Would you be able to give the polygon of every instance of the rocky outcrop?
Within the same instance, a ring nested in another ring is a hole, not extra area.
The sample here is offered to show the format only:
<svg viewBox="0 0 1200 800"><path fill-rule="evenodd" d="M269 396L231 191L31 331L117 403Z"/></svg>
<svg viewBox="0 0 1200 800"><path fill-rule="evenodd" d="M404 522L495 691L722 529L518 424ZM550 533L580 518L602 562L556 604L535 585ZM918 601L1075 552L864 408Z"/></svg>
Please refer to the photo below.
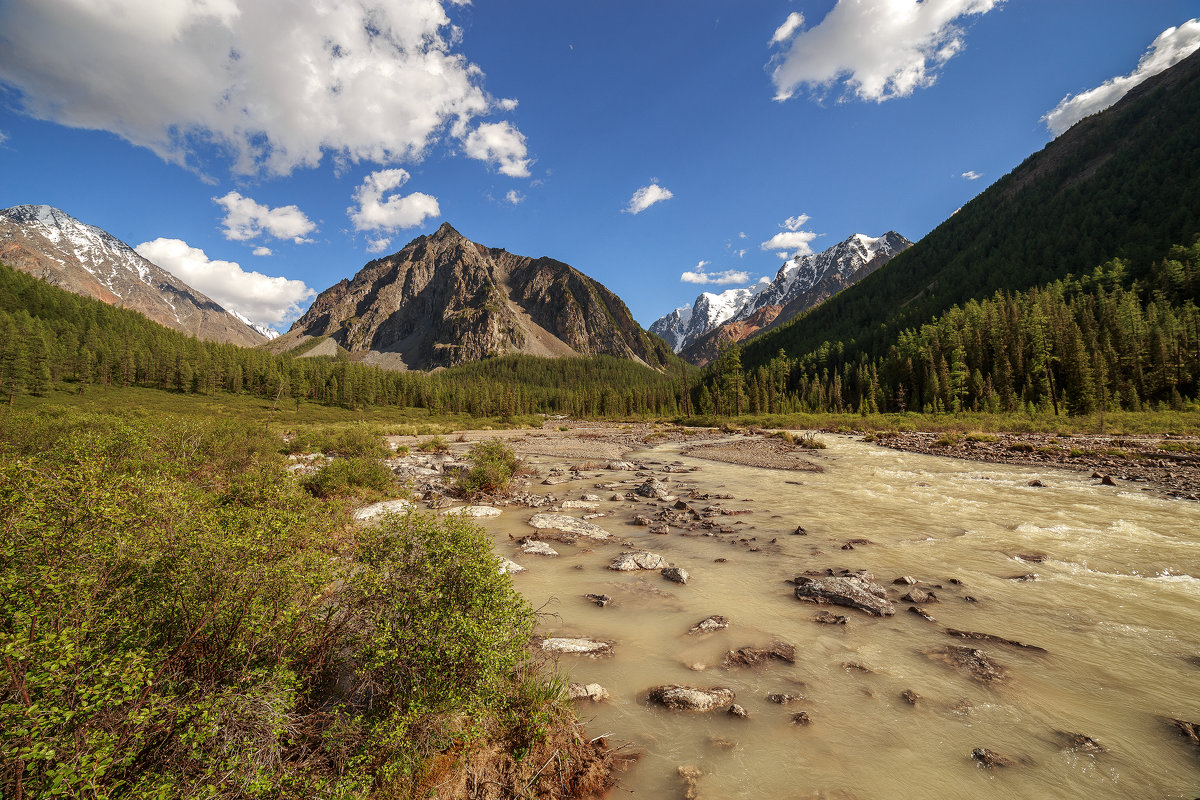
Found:
<svg viewBox="0 0 1200 800"><path fill-rule="evenodd" d="M838 576L811 577L802 575L795 578L795 595L799 599L820 604L833 604L856 609L877 616L891 616L895 613L893 604L886 598L886 592L884 588L875 583L870 573L863 572Z"/></svg>
<svg viewBox="0 0 1200 800"><path fill-rule="evenodd" d="M351 280L344 280L321 293L290 331L271 345L278 352L292 349L315 337L327 337L354 358L392 369L428 369L451 366L492 356L516 353L556 357L603 354L632 359L658 369L675 360L665 342L643 330L633 319L625 304L607 288L566 264L549 258L529 258L471 242L446 223L432 235L418 237L397 253L368 263Z"/></svg>

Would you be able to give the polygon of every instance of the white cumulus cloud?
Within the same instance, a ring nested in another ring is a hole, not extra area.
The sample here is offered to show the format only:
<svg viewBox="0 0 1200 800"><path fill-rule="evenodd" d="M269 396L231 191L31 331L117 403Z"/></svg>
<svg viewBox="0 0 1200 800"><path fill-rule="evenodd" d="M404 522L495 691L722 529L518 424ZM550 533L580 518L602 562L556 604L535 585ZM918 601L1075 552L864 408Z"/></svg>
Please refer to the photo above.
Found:
<svg viewBox="0 0 1200 800"><path fill-rule="evenodd" d="M1041 119L1056 137L1085 117L1103 110L1116 103L1129 91L1147 79L1173 66L1200 49L1200 19L1192 19L1177 27L1169 28L1157 36L1145 53L1141 57L1135 70L1127 75L1111 78L1099 86L1076 95L1068 95L1052 110Z"/></svg>
<svg viewBox="0 0 1200 800"><path fill-rule="evenodd" d="M507 192L505 196L505 200L512 205L518 205L526 199L525 196L514 189Z"/></svg>
<svg viewBox="0 0 1200 800"><path fill-rule="evenodd" d="M252 252L253 255L259 257L267 257L273 255L273 251L269 248L265 246L257 246Z"/></svg>
<svg viewBox="0 0 1200 800"><path fill-rule="evenodd" d="M802 13L798 12L791 12L782 24L777 28L769 42L770 45L780 44L789 40L804 23L804 17Z"/></svg>
<svg viewBox="0 0 1200 800"><path fill-rule="evenodd" d="M391 237L381 236L380 237L369 239L366 248L367 252L372 253L379 253L385 251L391 243Z"/></svg>
<svg viewBox="0 0 1200 800"><path fill-rule="evenodd" d="M673 198L673 192L659 185L657 181L653 181L648 185L640 188L634 192L627 206L623 211L624 213L637 214L655 204Z"/></svg>
<svg viewBox="0 0 1200 800"><path fill-rule="evenodd" d="M304 237L318 227L295 205L271 208L235 191L231 191L227 195L211 198L226 210L226 215L222 222L225 238L234 241L247 241L265 235L278 239L289 239L298 244L312 241Z"/></svg>
<svg viewBox="0 0 1200 800"><path fill-rule="evenodd" d="M789 30L790 46L776 59L772 77L777 91L775 100L787 100L802 86L822 91L843 80L848 95L875 102L911 95L914 90L934 84L938 69L965 47L965 34L957 22L962 17L985 14L1001 4L1002 0L840 0L818 25L799 33Z"/></svg>
<svg viewBox="0 0 1200 800"><path fill-rule="evenodd" d="M982 174L972 170L961 173L961 177L970 181L975 181L981 178Z"/></svg>
<svg viewBox="0 0 1200 800"><path fill-rule="evenodd" d="M210 259L204 251L178 239L159 238L138 245L135 250L145 258L161 267L231 311L235 311L255 323L276 329L299 316L301 312L300 304L314 296L316 292L298 280L268 276L256 271L247 271L235 262Z"/></svg>
<svg viewBox="0 0 1200 800"><path fill-rule="evenodd" d="M495 102L482 88L483 71L457 50L461 36L450 23L442 0L324 0L312 3L289 0L6 0L0 4L0 82L16 89L15 105L27 115L77 128L109 131L172 162L196 168L211 144L231 155L235 172L287 174L299 166L317 166L326 152L344 159L388 164L416 159L447 134L461 139L473 121L498 109L512 109L512 101Z"/></svg>
<svg viewBox="0 0 1200 800"><path fill-rule="evenodd" d="M789 252L798 255L807 255L813 253L809 244L821 234L800 229L811 219L808 214L800 214L786 218L779 226L784 231L776 234L766 241L762 242L760 246L762 250L789 251L776 253L786 260Z"/></svg>
<svg viewBox="0 0 1200 800"><path fill-rule="evenodd" d="M355 190L353 197L358 205L349 207L347 211L356 231L391 231L418 226L426 219L440 215L439 203L433 196L418 192L402 196L397 190L409 180L409 172L397 168L376 171L368 175Z"/></svg>
<svg viewBox="0 0 1200 800"><path fill-rule="evenodd" d="M693 270L683 272L680 277L681 282L696 284L712 284L723 285L748 283L751 279L751 273L741 270L732 269L714 272L706 272L703 268L710 263L706 261L700 261Z"/></svg>
<svg viewBox="0 0 1200 800"><path fill-rule="evenodd" d="M513 177L530 177L529 166L532 160L528 157L525 136L510 123L506 122L481 124L467 135L464 141L464 151L469 157L490 163L501 173Z"/></svg>

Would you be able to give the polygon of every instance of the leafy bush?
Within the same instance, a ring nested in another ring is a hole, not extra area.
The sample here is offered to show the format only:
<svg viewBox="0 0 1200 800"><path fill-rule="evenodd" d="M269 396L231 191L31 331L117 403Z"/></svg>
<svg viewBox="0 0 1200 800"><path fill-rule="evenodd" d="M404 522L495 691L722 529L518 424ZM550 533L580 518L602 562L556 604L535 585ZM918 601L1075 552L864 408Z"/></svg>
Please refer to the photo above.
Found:
<svg viewBox="0 0 1200 800"><path fill-rule="evenodd" d="M316 497L323 498L365 490L373 492L385 492L395 487L395 480L390 470L377 459L356 457L345 459L335 459L319 468L317 472L304 481L304 487Z"/></svg>
<svg viewBox="0 0 1200 800"><path fill-rule="evenodd" d="M811 431L806 431L797 437L793 437L796 446L806 449L825 449L826 445L824 441L818 439L815 433Z"/></svg>
<svg viewBox="0 0 1200 800"><path fill-rule="evenodd" d="M934 447L952 447L958 444L959 442L958 436L952 433L947 432L942 434L932 445Z"/></svg>
<svg viewBox="0 0 1200 800"><path fill-rule="evenodd" d="M417 449L423 452L435 452L440 453L448 451L451 448L441 435L434 435L433 437L417 444Z"/></svg>
<svg viewBox="0 0 1200 800"><path fill-rule="evenodd" d="M382 787L411 787L438 753L458 747L517 708L526 720L548 711L529 707L524 645L532 631L533 613L498 570L487 539L469 520L418 514L387 518L346 543L337 536L341 518L290 479L268 439L253 432L163 418L134 421L84 416L60 423L39 443L9 435L39 423L33 415L9 414L0 437L0 641L0 797L364 797ZM204 465L200 456L240 442L231 461ZM192 480L198 470L221 479L217 484Z"/></svg>
<svg viewBox="0 0 1200 800"><path fill-rule="evenodd" d="M517 459L512 448L500 440L494 439L477 443L470 450L467 457L472 465L471 469L459 475L456 486L461 493L468 495L483 493L492 493L506 490L521 466L521 462Z"/></svg>

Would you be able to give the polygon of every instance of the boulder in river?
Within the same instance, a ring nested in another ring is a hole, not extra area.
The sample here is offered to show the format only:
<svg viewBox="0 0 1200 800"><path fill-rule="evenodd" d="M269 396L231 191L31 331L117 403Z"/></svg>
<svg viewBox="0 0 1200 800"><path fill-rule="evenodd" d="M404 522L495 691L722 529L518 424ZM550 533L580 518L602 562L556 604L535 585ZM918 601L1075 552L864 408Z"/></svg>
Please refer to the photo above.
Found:
<svg viewBox="0 0 1200 800"><path fill-rule="evenodd" d="M541 645L546 653L580 655L594 657L611 657L613 653L612 642L582 638L557 637L543 639Z"/></svg>
<svg viewBox="0 0 1200 800"><path fill-rule="evenodd" d="M929 622L936 622L936 619L925 610L916 606L909 606L908 611L917 615Z"/></svg>
<svg viewBox="0 0 1200 800"><path fill-rule="evenodd" d="M493 517L501 515L502 511L498 508L492 506L482 505L468 505L451 508L441 512L441 516L462 516L476 518Z"/></svg>
<svg viewBox="0 0 1200 800"><path fill-rule="evenodd" d="M1164 718L1166 722L1176 729L1194 745L1200 746L1200 723L1195 723L1173 718Z"/></svg>
<svg viewBox="0 0 1200 800"><path fill-rule="evenodd" d="M683 796L684 800L695 800L699 797L698 786L699 779L703 776L702 770L698 766L689 765L687 766L680 766L676 769L683 783L684 787Z"/></svg>
<svg viewBox="0 0 1200 800"><path fill-rule="evenodd" d="M1062 744L1064 750L1081 753L1098 754L1108 753L1108 748L1087 735L1059 730L1055 732Z"/></svg>
<svg viewBox="0 0 1200 800"><path fill-rule="evenodd" d="M616 571L659 570L668 566L668 562L660 555L646 551L634 551L632 552L624 552L619 555L608 565L608 569Z"/></svg>
<svg viewBox="0 0 1200 800"><path fill-rule="evenodd" d="M732 703L736 696L734 690L723 687L712 687L706 689L677 685L662 685L650 689L648 695L649 700L675 710L709 711Z"/></svg>
<svg viewBox="0 0 1200 800"><path fill-rule="evenodd" d="M901 693L901 698L910 705L916 706L921 697L919 694L909 688Z"/></svg>
<svg viewBox="0 0 1200 800"><path fill-rule="evenodd" d="M933 592L914 587L900 599L903 601L919 604L940 602Z"/></svg>
<svg viewBox="0 0 1200 800"><path fill-rule="evenodd" d="M728 712L730 715L745 719L750 717L749 712L744 707L739 704L734 703L729 707Z"/></svg>
<svg viewBox="0 0 1200 800"><path fill-rule="evenodd" d="M651 477L635 489L636 494L645 497L655 499L662 499L671 495L666 487L664 483L655 478Z"/></svg>
<svg viewBox="0 0 1200 800"><path fill-rule="evenodd" d="M670 581L682 584L687 584L691 576L683 568L677 567L668 567L661 570L660 573L663 577Z"/></svg>
<svg viewBox="0 0 1200 800"><path fill-rule="evenodd" d="M1008 674L1006 669L992 660L985 652L974 648L959 646L950 646L925 651L927 656L935 660L941 661L962 673L982 683L987 684L1004 680Z"/></svg>
<svg viewBox="0 0 1200 800"><path fill-rule="evenodd" d="M1000 755L986 748L975 748L970 756L982 766L988 768L995 768L1012 766L1015 762L1013 760Z"/></svg>
<svg viewBox="0 0 1200 800"><path fill-rule="evenodd" d="M598 541L607 541L613 538L611 534L593 523L564 514L550 513L534 514L529 521L530 526L540 530L556 530L566 533L572 542L576 538L583 538Z"/></svg>
<svg viewBox="0 0 1200 800"><path fill-rule="evenodd" d="M740 667L754 667L763 665L772 660L778 660L790 664L795 663L795 649L792 645L782 642L776 642L767 647L757 647L749 646L730 651L725 654L722 664L723 668Z"/></svg>
<svg viewBox="0 0 1200 800"><path fill-rule="evenodd" d="M598 508L600 504L596 502L581 500L565 500L559 506L564 509L574 509L593 510Z"/></svg>
<svg viewBox="0 0 1200 800"><path fill-rule="evenodd" d="M822 610L812 617L812 621L822 624L827 624L831 625L838 624L845 625L847 622L847 617L840 615L835 615L830 612Z"/></svg>
<svg viewBox="0 0 1200 800"><path fill-rule="evenodd" d="M704 634L723 630L729 626L729 620L725 617L721 615L712 615L702 620L692 627L688 632L689 635Z"/></svg>
<svg viewBox="0 0 1200 800"><path fill-rule="evenodd" d="M891 616L895 613L893 604L887 599L884 588L875 583L869 573L839 576L810 577L802 575L795 578L795 595L799 599L820 604L834 604L857 609L876 616Z"/></svg>
<svg viewBox="0 0 1200 800"><path fill-rule="evenodd" d="M539 540L527 539L522 543L521 547L524 554L551 557L557 557L559 554L547 543Z"/></svg>
<svg viewBox="0 0 1200 800"><path fill-rule="evenodd" d="M588 684L574 683L569 683L567 689L567 698L573 700L581 700L586 699L595 702L599 702L608 700L610 696L608 690L599 684L595 683Z"/></svg>
<svg viewBox="0 0 1200 800"><path fill-rule="evenodd" d="M498 567L500 574L513 574L527 571L526 568L509 559L501 557L499 560L499 567Z"/></svg>
<svg viewBox="0 0 1200 800"><path fill-rule="evenodd" d="M606 594L601 594L587 593L583 597L598 606L602 608L611 603L611 597Z"/></svg>

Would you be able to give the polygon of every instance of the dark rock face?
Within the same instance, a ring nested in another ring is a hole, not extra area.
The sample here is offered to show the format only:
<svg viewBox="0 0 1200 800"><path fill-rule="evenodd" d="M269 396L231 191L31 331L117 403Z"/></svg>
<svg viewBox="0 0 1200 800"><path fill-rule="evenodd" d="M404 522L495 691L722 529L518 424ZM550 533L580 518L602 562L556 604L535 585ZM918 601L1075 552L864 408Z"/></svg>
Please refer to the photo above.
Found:
<svg viewBox="0 0 1200 800"><path fill-rule="evenodd" d="M886 592L884 588L875 583L869 572L839 576L814 577L798 576L794 579L796 585L795 594L798 599L821 604L834 604L857 609L876 616L892 616L895 612L893 604L886 598Z"/></svg>
<svg viewBox="0 0 1200 800"><path fill-rule="evenodd" d="M267 342L267 337L228 312L217 303L143 257L126 244L100 228L86 224L58 209L47 206L24 205L0 210L0 261L70 292L141 313L155 322L201 339L245 346L255 346Z"/></svg>
<svg viewBox="0 0 1200 800"><path fill-rule="evenodd" d="M447 223L432 235L418 237L399 252L368 263L350 280L344 280L323 292L274 348L289 349L309 337L328 336L353 356L391 368L426 369L451 366L487 357L515 353L557 357L600 354L632 359L659 369L672 357L665 343L641 330L622 301L608 289L564 263L548 258L529 259L467 240Z"/></svg>

